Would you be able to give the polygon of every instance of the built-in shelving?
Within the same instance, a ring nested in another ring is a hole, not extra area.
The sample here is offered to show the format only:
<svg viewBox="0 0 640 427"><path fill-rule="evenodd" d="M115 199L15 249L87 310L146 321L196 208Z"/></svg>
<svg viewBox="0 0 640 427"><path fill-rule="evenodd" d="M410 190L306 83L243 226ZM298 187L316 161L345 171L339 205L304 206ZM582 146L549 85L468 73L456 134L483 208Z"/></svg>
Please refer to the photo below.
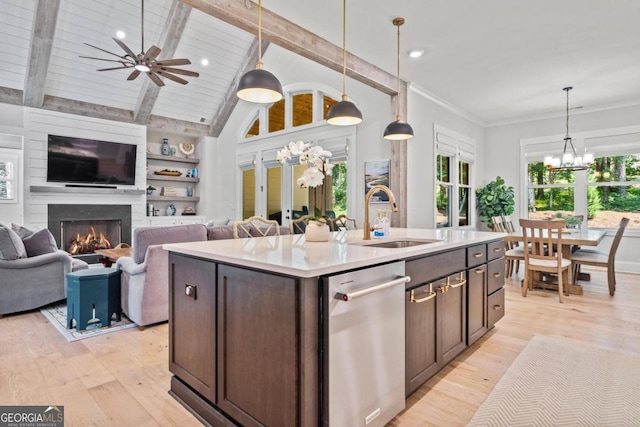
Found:
<svg viewBox="0 0 640 427"><path fill-rule="evenodd" d="M158 160L176 162L196 164L199 164L200 160L201 159L189 157L183 157L163 155L151 154L147 154L147 160Z"/></svg>
<svg viewBox="0 0 640 427"><path fill-rule="evenodd" d="M152 176L151 174L147 176L147 180L162 181L186 182L197 183L200 181L198 177L195 178L179 176L178 177L174 176L158 175L153 174Z"/></svg>
<svg viewBox="0 0 640 427"><path fill-rule="evenodd" d="M147 201L170 202L199 202L200 198L196 196L191 197L179 196L166 196L156 195L147 196Z"/></svg>

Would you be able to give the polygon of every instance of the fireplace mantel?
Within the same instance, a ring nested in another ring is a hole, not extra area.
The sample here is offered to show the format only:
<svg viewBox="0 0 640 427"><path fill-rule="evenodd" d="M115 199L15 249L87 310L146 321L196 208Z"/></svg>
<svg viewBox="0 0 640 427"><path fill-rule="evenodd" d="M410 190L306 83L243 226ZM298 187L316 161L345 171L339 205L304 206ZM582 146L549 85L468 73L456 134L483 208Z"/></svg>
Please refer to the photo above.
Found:
<svg viewBox="0 0 640 427"><path fill-rule="evenodd" d="M145 190L139 189L127 189L111 188L89 187L74 187L52 186L38 186L32 185L29 190L34 193L64 193L101 194L139 195L145 194Z"/></svg>

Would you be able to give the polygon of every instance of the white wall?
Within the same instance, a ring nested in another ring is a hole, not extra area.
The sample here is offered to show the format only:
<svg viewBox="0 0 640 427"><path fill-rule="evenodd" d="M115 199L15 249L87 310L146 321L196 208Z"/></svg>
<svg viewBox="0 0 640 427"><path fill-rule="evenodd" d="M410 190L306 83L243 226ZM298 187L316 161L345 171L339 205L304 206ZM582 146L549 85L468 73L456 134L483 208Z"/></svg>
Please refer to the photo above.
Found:
<svg viewBox="0 0 640 427"><path fill-rule="evenodd" d="M408 223L410 227L432 228L434 224L434 193L433 124L437 123L476 140L478 147L477 177L482 178L483 160L482 150L484 137L482 127L421 95L409 92L409 121L417 135L408 142ZM390 159L390 143L382 137L383 132L388 123L395 119L390 97L362 83L347 78L346 91L350 100L355 101L363 113L364 121L356 127L356 209L355 216L361 225L364 217L364 163L368 161ZM207 203L207 216L219 218L237 218L241 215L235 211L237 193L236 170L233 154L237 148L241 127L254 106L241 100L234 111L217 141L217 151L215 168L217 172L211 187L216 195L214 205ZM305 82L320 82L342 91L342 75L272 44L265 54L264 67L278 77L283 86Z"/></svg>
<svg viewBox="0 0 640 427"><path fill-rule="evenodd" d="M480 184L484 177L484 132L481 126L441 105L435 102L421 90L414 86L409 89L408 106L408 121L414 129L414 138L408 141L408 181L407 186L408 202L408 227L423 228L435 228L435 187L434 128L435 124L442 126L476 141L476 156L475 171L472 172L476 185Z"/></svg>
<svg viewBox="0 0 640 427"><path fill-rule="evenodd" d="M24 182L25 210L24 225L40 228L47 228L47 204L112 204L132 206L132 228L145 225L146 213L144 191L141 195L107 194L98 190L93 194L34 192L29 191L30 186L64 187L63 184L46 182L47 143L48 134L112 141L137 145L136 186L118 186L118 188L145 188L145 167L146 127L137 125L29 108L24 108L25 145L24 150L25 177Z"/></svg>
<svg viewBox="0 0 640 427"><path fill-rule="evenodd" d="M382 93L354 80L347 79L347 93L350 100L356 102L363 114L363 124L357 125L356 170L356 192L358 200L355 214L361 224L364 217L364 161L387 159L391 156L389 142L382 138L384 127L391 121L390 98ZM253 110L254 105L240 100L217 142L216 165L216 173L211 187L216 201L214 206L207 205L207 216L219 218L239 218L241 215L235 211L238 188L236 181L237 167L235 163L235 152L238 146L241 128L247 116ZM335 72L272 44L266 52L264 59L264 68L277 76L283 86L307 82L319 82L341 90L342 86L342 77L340 73Z"/></svg>

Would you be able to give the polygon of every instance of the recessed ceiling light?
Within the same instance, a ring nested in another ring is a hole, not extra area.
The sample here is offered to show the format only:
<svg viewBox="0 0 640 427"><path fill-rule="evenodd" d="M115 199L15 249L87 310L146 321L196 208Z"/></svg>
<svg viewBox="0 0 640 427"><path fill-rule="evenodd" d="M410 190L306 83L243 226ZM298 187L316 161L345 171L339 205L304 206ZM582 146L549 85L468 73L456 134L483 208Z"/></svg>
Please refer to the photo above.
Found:
<svg viewBox="0 0 640 427"><path fill-rule="evenodd" d="M116 36L120 39L124 39L126 36L125 32L121 30L120 30L116 32Z"/></svg>
<svg viewBox="0 0 640 427"><path fill-rule="evenodd" d="M420 49L412 49L414 50L410 50L409 53L408 53L411 58L418 58L420 57L424 54L424 50Z"/></svg>
<svg viewBox="0 0 640 427"><path fill-rule="evenodd" d="M209 64L209 60L205 58L204 57L201 61L201 63L203 66L207 66Z"/></svg>

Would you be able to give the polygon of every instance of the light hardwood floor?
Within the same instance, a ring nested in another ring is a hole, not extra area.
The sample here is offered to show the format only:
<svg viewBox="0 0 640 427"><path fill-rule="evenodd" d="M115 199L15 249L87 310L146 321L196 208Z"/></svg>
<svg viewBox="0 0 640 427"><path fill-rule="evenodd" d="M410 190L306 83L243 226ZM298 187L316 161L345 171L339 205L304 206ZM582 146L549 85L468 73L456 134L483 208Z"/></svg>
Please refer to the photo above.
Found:
<svg viewBox="0 0 640 427"><path fill-rule="evenodd" d="M168 394L170 375L167 367L168 353L168 328L166 324L148 328L143 331L131 329L71 343L67 342L39 312L6 316L0 320L0 405L65 405L66 426L200 426L199 422ZM531 291L526 298L521 297L518 276L506 283L506 314L496 327L413 394L407 401L407 409L391 422L389 426L464 426L533 335L566 337L609 348L640 353L640 276L619 273L615 297L609 297L604 270L592 269L593 277L590 283L583 282L586 293L582 296L571 295L564 304L559 304L557 291Z"/></svg>

